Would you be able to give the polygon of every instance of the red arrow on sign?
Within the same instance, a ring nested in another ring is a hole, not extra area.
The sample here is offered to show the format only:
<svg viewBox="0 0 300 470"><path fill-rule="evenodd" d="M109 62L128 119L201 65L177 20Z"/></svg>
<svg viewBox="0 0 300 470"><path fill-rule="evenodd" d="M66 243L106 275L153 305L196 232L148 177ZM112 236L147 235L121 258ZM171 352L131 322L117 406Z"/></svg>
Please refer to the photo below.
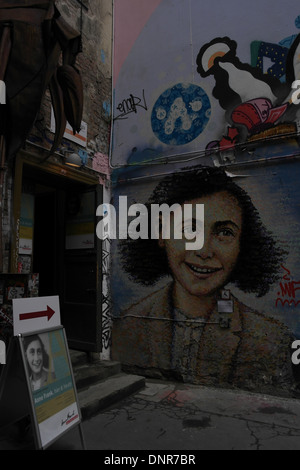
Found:
<svg viewBox="0 0 300 470"><path fill-rule="evenodd" d="M48 306L47 305L47 310L43 311L34 312L24 313L19 315L19 319L21 320L25 320L38 318L47 317L49 322L50 318L51 319L55 312L53 309Z"/></svg>

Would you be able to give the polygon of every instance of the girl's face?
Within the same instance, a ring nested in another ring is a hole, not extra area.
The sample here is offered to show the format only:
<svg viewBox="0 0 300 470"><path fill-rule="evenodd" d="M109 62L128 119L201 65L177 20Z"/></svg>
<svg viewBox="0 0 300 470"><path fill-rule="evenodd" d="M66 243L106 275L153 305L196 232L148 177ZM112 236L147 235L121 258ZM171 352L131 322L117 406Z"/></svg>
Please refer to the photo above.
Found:
<svg viewBox="0 0 300 470"><path fill-rule="evenodd" d="M169 239L169 240L159 239L160 246L165 248L176 285L177 289L182 290L191 295L198 296L210 296L226 285L237 261L240 250L240 241L242 225L242 211L236 198L224 191L186 202L193 205L200 204L204 204L204 246L199 250L186 250L185 246L187 241L184 237L181 239ZM183 233L188 228L183 226Z"/></svg>
<svg viewBox="0 0 300 470"><path fill-rule="evenodd" d="M33 340L29 345L26 351L26 355L30 369L31 369L33 374L37 374L41 373L43 362L43 357L41 344L39 340Z"/></svg>

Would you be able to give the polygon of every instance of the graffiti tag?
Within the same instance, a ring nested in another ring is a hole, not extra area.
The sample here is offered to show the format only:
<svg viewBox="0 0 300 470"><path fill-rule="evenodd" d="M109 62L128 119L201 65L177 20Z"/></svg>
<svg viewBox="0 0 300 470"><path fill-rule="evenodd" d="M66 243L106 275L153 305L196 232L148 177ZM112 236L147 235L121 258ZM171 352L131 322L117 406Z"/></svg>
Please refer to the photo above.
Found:
<svg viewBox="0 0 300 470"><path fill-rule="evenodd" d="M285 272L282 280L287 282L280 282L280 291L276 294L278 295L275 304L277 308L279 302L282 306L287 305L296 307L300 302L300 300L296 300L296 293L300 288L300 281L291 281L291 272L286 268L283 265L281 266Z"/></svg>
<svg viewBox="0 0 300 470"><path fill-rule="evenodd" d="M119 113L114 119L114 121L117 120L127 119L127 116L132 113L137 113L139 107L147 111L147 106L145 96L145 92L143 89L142 93L142 97L138 97L131 94L128 98L124 99L118 104L117 109Z"/></svg>

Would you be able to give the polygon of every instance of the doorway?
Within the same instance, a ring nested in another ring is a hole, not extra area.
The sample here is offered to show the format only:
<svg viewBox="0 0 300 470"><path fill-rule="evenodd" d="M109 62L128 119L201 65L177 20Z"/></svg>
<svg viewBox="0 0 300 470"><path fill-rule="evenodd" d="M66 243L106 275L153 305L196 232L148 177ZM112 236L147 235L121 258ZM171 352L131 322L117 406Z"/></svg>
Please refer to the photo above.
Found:
<svg viewBox="0 0 300 470"><path fill-rule="evenodd" d="M35 194L34 209L34 224L33 247L33 272L39 273L39 295L44 296L59 295L61 291L60 285L61 281L59 273L59 262L61 255L60 241L59 239L62 235L59 230L59 217L57 213L57 191L53 188L49 188L49 191Z"/></svg>
<svg viewBox="0 0 300 470"><path fill-rule="evenodd" d="M102 282L101 269L101 243L95 234L96 220L96 206L101 204L102 194L102 189L99 184L95 185L95 179L91 179L90 184L54 174L24 163L22 170L22 184L21 205L23 195L29 192L34 202L34 208L31 271L39 274L39 296L47 296L58 295L60 300L61 322L65 329L70 348L86 351L101 352L101 297Z"/></svg>

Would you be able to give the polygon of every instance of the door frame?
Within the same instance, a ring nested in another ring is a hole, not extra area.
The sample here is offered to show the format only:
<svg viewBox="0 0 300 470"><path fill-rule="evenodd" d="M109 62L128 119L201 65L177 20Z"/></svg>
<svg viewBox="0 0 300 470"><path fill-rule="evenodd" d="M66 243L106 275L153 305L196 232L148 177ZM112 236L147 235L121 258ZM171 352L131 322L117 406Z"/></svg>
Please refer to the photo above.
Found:
<svg viewBox="0 0 300 470"><path fill-rule="evenodd" d="M46 173L59 177L64 178L75 183L81 183L91 188L97 188L98 196L101 189L98 173L93 170L88 168L80 169L73 168L56 162L45 160L41 160L41 155L36 155L22 150L16 155L14 165L13 178L12 201L13 206L12 213L13 221L11 229L11 239L10 264L9 273L18 273L18 262L19 236L21 209L22 187L24 165L31 166L40 171ZM96 259L97 271L96 281L97 297L96 303L97 327L97 352L101 352L102 348L102 243L95 234L96 251L97 261ZM100 199L103 199L103 193Z"/></svg>
<svg viewBox="0 0 300 470"><path fill-rule="evenodd" d="M12 198L13 206L13 219L11 239L10 269L10 273L18 273L18 258L19 236L19 231L21 208L22 181L23 179L23 169L24 165L32 166L41 171L64 178L88 185L99 185L99 175L85 172L71 167L49 161L43 161L32 154L28 153L24 151L20 151L15 160L15 169L13 179L13 194Z"/></svg>

